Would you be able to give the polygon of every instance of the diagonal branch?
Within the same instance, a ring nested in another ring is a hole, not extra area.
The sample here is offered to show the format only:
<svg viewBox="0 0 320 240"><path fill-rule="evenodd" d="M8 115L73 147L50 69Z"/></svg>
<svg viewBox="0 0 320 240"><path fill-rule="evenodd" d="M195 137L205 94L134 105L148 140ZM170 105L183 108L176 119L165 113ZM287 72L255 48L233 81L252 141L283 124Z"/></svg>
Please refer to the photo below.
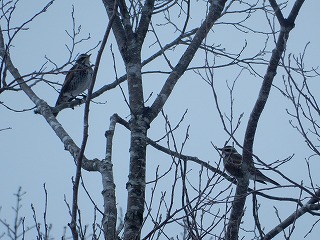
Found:
<svg viewBox="0 0 320 240"><path fill-rule="evenodd" d="M141 47L145 39L149 26L151 20L152 14L154 7L155 0L147 0L142 8L142 13L137 31L136 30L137 41L139 46Z"/></svg>
<svg viewBox="0 0 320 240"><path fill-rule="evenodd" d="M315 194L316 196L317 197L312 197L307 203L300 208L298 209L287 218L274 228L268 233L264 236L263 240L267 240L271 239L288 227L290 225L293 223L300 217L306 213L311 211L312 210L319 210L319 204L314 205L316 204L315 203L319 202L320 196L320 190L318 189Z"/></svg>
<svg viewBox="0 0 320 240"><path fill-rule="evenodd" d="M145 60L143 61L141 65L144 66L151 62L153 60L162 55L165 51L178 44L183 39L191 36L195 34L197 28L190 31L179 36L170 43L166 44L163 48L153 54ZM112 89L116 88L119 84L126 81L128 76L124 75L123 75L111 83L103 86L92 94L92 99L93 99L101 95L105 92ZM85 99L82 100L78 99L73 101L61 104L55 108L59 111L66 108L71 108L77 106L77 105L85 103Z"/></svg>
<svg viewBox="0 0 320 240"><path fill-rule="evenodd" d="M117 44L122 55L124 58L124 51L126 46L127 38L127 34L122 23L122 21L120 18L120 14L117 14L112 25L112 29L116 39L117 43ZM118 13L118 7L115 8L114 2L116 2L113 0L102 0L103 3L105 7L107 13L109 17L109 20L112 16L114 11L117 11Z"/></svg>
<svg viewBox="0 0 320 240"><path fill-rule="evenodd" d="M151 107L150 112L149 119L151 123L154 120L161 110L169 97L175 85L182 75L183 75L201 44L214 24L220 17L225 4L227 0L221 0L217 1L212 1L206 18L197 31L189 46L180 59L177 65L176 65L166 81L158 96L155 100Z"/></svg>
<svg viewBox="0 0 320 240"><path fill-rule="evenodd" d="M281 28L276 44L276 46L272 52L268 67L260 90L258 98L251 113L247 126L243 146L243 168L244 172L249 172L247 170L252 162L252 153L254 138L259 120L268 99L273 81L282 55L286 47L286 44L289 37L289 32L294 28L294 22L290 22L288 26L288 21L282 21L279 7L275 6L274 2L270 1L274 8L275 13L279 19L279 21ZM243 211L246 199L246 195L249 183L247 175L245 178L239 180L236 191L236 196L232 208L226 234L226 240L238 239L239 229ZM297 15L303 3L299 4L295 4L290 14L294 12ZM296 16L292 16L290 20L295 20ZM304 1L298 0L295 3Z"/></svg>
<svg viewBox="0 0 320 240"><path fill-rule="evenodd" d="M280 24L285 22L285 20L280 8L276 1L277 0L269 0L269 2L274 11L275 14Z"/></svg>
<svg viewBox="0 0 320 240"><path fill-rule="evenodd" d="M38 111L46 120L53 130L64 144L66 150L68 150L75 160L79 157L80 149L73 140L61 125L53 115L51 109L47 103L38 97L32 89L26 84L21 75L19 71L14 65L12 61L10 55L6 54L5 47L5 43L1 28L0 29L0 55L5 61L6 66L8 70L16 80L19 83L20 87L37 107ZM83 163L82 167L88 171L98 171L99 161L97 159L90 161L83 156Z"/></svg>

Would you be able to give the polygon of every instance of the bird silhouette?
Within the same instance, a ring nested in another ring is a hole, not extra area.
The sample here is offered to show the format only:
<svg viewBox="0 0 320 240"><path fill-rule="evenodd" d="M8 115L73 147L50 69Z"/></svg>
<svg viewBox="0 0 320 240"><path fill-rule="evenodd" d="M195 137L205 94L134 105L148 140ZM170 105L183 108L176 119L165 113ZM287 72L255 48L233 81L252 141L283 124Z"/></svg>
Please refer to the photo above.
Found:
<svg viewBox="0 0 320 240"><path fill-rule="evenodd" d="M66 102L70 102L71 101L86 90L87 90L89 86L92 79L93 71L92 67L90 65L90 55L86 54L81 54L77 59L75 64L74 65L68 72L66 76L57 100L55 106L56 107L61 104ZM58 112L53 115L57 116Z"/></svg>
<svg viewBox="0 0 320 240"><path fill-rule="evenodd" d="M222 148L218 148L221 152L225 169L228 173L236 178L240 178L244 176L244 173L242 167L242 165L243 161L241 153L240 155L235 148L231 146L226 146ZM249 179L252 180L265 184L269 182L277 186L280 186L280 184L264 175L262 172L255 168L252 161L252 165L250 165L248 169L249 173Z"/></svg>

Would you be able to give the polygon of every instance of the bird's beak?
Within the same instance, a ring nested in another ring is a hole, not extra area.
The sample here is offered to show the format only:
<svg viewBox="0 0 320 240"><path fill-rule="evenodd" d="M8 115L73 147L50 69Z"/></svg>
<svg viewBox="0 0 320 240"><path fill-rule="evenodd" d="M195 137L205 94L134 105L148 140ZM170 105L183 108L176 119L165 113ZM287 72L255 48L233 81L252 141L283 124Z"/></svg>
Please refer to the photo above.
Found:
<svg viewBox="0 0 320 240"><path fill-rule="evenodd" d="M221 151L224 149L222 148L216 148Z"/></svg>

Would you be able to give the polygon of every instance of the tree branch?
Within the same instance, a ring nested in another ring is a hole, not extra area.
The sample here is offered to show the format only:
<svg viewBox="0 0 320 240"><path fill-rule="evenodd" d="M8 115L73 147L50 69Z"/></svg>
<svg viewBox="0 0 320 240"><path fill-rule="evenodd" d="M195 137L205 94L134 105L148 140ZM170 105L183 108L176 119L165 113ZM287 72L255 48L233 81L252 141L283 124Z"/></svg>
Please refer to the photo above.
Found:
<svg viewBox="0 0 320 240"><path fill-rule="evenodd" d="M311 211L312 210L319 210L319 204L315 205L314 204L318 202L319 202L320 196L320 189L318 189L315 194L318 197L314 197L309 200L305 205L298 209L283 221L264 236L263 240L269 240L271 239L288 227L290 225L293 223L300 217L306 213Z"/></svg>
<svg viewBox="0 0 320 240"><path fill-rule="evenodd" d="M245 198L249 182L248 179L248 169L252 164L252 152L254 139L258 123L265 106L268 99L271 88L279 63L281 57L286 47L286 45L290 32L294 26L294 22L288 26L283 26L284 22L279 22L281 26L281 28L276 44L276 46L272 53L269 63L260 91L258 98L250 115L247 126L243 146L243 171L247 173L244 179L238 183L236 191L236 198L233 204L228 225L226 236L226 240L238 239L239 228L245 203L246 198ZM281 21L281 14L277 11L280 11L279 7L275 7L275 11L280 20ZM299 10L295 10L295 13L298 14ZM291 18L296 19L296 16ZM299 0L295 1L298 2Z"/></svg>
<svg viewBox="0 0 320 240"><path fill-rule="evenodd" d="M145 37L149 28L149 25L151 21L152 14L154 7L155 0L146 0L144 5L142 8L142 12L138 28L136 32L137 41L139 46L141 47L145 39Z"/></svg>
<svg viewBox="0 0 320 240"><path fill-rule="evenodd" d="M47 103L38 97L32 89L26 84L19 71L14 65L10 57L5 50L4 38L0 26L0 54L3 59L5 59L5 63L8 70L16 80L21 88L36 106L38 110L37 110L46 120L49 124L53 130L64 144L66 150L68 150L75 160L79 157L80 149L73 140L53 115L51 109ZM89 160L83 157L83 168L88 171L98 171L99 160L95 159L96 160Z"/></svg>
<svg viewBox="0 0 320 240"><path fill-rule="evenodd" d="M115 16L116 16L117 0L116 0L114 4L114 10L113 14L110 18L102 41L101 46L98 52L93 73L92 79L89 87L85 105L84 113L83 136L81 147L77 161L76 173L75 178L73 184L73 193L72 210L71 217L72 215L71 223L69 224L74 240L78 240L77 223L78 201L78 192L81 176L81 172L84 153L86 146L88 138L89 122L89 109L92 96L93 89L95 84L98 70L100 65L101 57L108 39ZM112 231L113 232L112 236L114 236L115 230L115 225ZM108 235L108 232L105 232L106 236ZM109 239L115 239L113 238L106 238Z"/></svg>
<svg viewBox="0 0 320 240"><path fill-rule="evenodd" d="M180 78L186 70L192 59L199 48L202 42L214 24L220 16L226 2L226 0L221 0L217 1L212 1L209 10L208 14L206 18L199 28L198 28L196 33L190 44L169 76L166 81L163 87L151 107L149 117L151 123L154 120L161 110L169 97L175 85Z"/></svg>

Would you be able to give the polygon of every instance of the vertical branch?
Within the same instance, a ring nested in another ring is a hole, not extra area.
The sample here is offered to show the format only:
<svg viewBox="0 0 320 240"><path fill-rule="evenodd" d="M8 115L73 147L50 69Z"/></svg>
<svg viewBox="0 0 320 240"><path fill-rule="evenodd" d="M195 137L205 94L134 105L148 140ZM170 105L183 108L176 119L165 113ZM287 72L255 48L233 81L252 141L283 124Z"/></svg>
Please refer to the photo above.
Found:
<svg viewBox="0 0 320 240"><path fill-rule="evenodd" d="M70 225L69 223L73 237L73 239L78 240L78 234L76 226L77 217L78 209L78 193L81 175L82 162L87 141L88 137L89 121L88 123L89 115L89 110L90 102L97 75L97 71L98 71L101 59L102 54L106 44L108 37L110 33L113 21L114 21L117 3L115 0L114 6L115 4L113 16L109 20L104 37L99 50L97 56L94 69L92 79L88 91L88 93L85 105L84 114L84 122L83 137L79 155L77 159L77 163L76 174L73 186L72 217Z"/></svg>
<svg viewBox="0 0 320 240"><path fill-rule="evenodd" d="M258 211L259 211L259 205L257 199L257 195L254 191L252 194L252 202L253 212L253 216L255 223L255 225L257 228L261 239L265 235L261 227L261 224L260 223Z"/></svg>
<svg viewBox="0 0 320 240"><path fill-rule="evenodd" d="M148 29L154 7L154 0L147 0L144 5L138 29L135 34L130 34L133 28L130 24L130 30L128 21L122 21L127 34L125 54L123 57L126 67L128 89L129 95L129 103L131 112L130 129L131 133L130 140L130 160L128 181L126 187L128 192L127 207L127 211L125 216L124 235L124 239L140 239L140 234L143 222L144 207L145 201L145 194L146 160L146 141L147 131L149 127L149 121L145 116L145 112L143 91L142 76L141 71L142 67L141 54L141 47ZM120 8L123 13L126 13L125 4L123 3Z"/></svg>
<svg viewBox="0 0 320 240"><path fill-rule="evenodd" d="M200 46L203 40L207 35L213 25L220 16L225 4L226 0L220 0L218 1L212 1L209 12L205 20L195 35L192 42L187 49L170 75L158 96L148 111L145 111L144 105L142 81L141 70L141 44L143 41L137 35L137 39L128 39L126 51L128 57L125 58L128 83L130 108L132 112L132 117L130 121L131 138L130 151L130 165L129 180L127 184L128 195L127 210L125 220L124 239L139 239L142 225L144 209L145 191L146 155L146 138L149 125L160 112L178 80L184 73ZM138 31L142 34L146 32L150 19L150 11L153 1L146 1L143 12L145 14L140 23L145 25L139 25Z"/></svg>
<svg viewBox="0 0 320 240"><path fill-rule="evenodd" d="M106 140L106 151L105 160L103 160L101 166L100 171L102 178L103 189L102 193L104 201L104 214L102 222L104 233L105 239L117 239L116 226L117 214L116 201L115 186L113 174L112 153L112 143L116 124L118 120L118 115L114 114L110 119L110 123L109 130L107 130L105 134Z"/></svg>

